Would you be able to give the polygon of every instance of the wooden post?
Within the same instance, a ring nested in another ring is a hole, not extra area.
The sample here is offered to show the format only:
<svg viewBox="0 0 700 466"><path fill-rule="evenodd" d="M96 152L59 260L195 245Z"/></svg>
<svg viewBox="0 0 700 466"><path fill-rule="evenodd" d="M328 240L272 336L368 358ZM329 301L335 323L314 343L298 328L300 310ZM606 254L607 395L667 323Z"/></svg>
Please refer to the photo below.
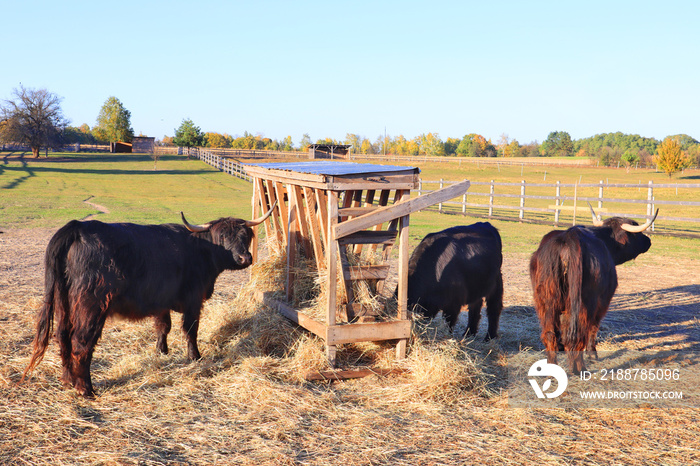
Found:
<svg viewBox="0 0 700 466"><path fill-rule="evenodd" d="M561 190L560 181L556 181L555 201L555 205L556 207L560 207L562 205L561 200ZM555 221L554 223L557 228L559 223L560 209L557 209L559 208L555 209Z"/></svg>
<svg viewBox="0 0 700 466"><path fill-rule="evenodd" d="M573 214L573 224L575 227L576 223L576 217L577 211L576 213L577 205L577 191L578 183L579 182L575 183L574 199Z"/></svg>
<svg viewBox="0 0 700 466"><path fill-rule="evenodd" d="M253 263L257 263L258 251L258 243L259 245L258 233L259 227L254 227L254 234L251 243L250 250L252 258ZM260 210L258 209L259 204L257 196L258 184L254 182L253 186L252 207L252 218L258 218Z"/></svg>
<svg viewBox="0 0 700 466"><path fill-rule="evenodd" d="M521 180L520 204L519 219L523 220L524 216L524 212L525 192L525 180Z"/></svg>
<svg viewBox="0 0 700 466"><path fill-rule="evenodd" d="M326 302L326 326L331 327L336 325L337 289L337 253L338 247L335 235L335 227L338 222L338 194L334 191L328 191L327 199L328 225L327 231L329 239L326 252L326 256L328 276L328 288ZM336 354L336 344L326 344L326 355L331 366L335 366Z"/></svg>
<svg viewBox="0 0 700 466"><path fill-rule="evenodd" d="M655 209L653 208L655 207L653 201L654 201L653 188L653 181L649 180L648 194L647 213L648 219L652 215ZM651 231L654 231L654 224L652 224L651 227Z"/></svg>
<svg viewBox="0 0 700 466"><path fill-rule="evenodd" d="M489 207L489 217L492 217L493 213L494 192L494 180L491 180L490 188Z"/></svg>
<svg viewBox="0 0 700 466"><path fill-rule="evenodd" d="M409 253L408 249L409 233L409 214L400 218L398 227L399 241L399 256L398 279L398 319L405 320L408 318L407 304L408 278L408 263ZM397 359L402 359L406 357L407 343L407 339L400 339L397 344L396 349L396 355ZM401 198L402 201L410 198L410 190L405 190Z"/></svg>
<svg viewBox="0 0 700 466"><path fill-rule="evenodd" d="M601 209L602 209L603 205L604 189L604 185L602 180L600 180L599 183L599 195L598 208Z"/></svg>
<svg viewBox="0 0 700 466"><path fill-rule="evenodd" d="M463 215L466 215L466 208L467 198L467 194L466 191L463 195L462 202L462 211ZM463 180L466 181L466 180L467 179Z"/></svg>

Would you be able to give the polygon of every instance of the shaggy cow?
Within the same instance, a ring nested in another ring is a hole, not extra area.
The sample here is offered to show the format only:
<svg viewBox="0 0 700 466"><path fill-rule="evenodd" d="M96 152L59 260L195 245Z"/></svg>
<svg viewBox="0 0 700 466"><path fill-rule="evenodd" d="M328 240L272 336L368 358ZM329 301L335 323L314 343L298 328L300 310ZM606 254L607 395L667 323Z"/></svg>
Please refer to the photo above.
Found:
<svg viewBox="0 0 700 466"><path fill-rule="evenodd" d="M469 307L469 319L465 335L473 335L477 334L483 300L485 297L489 324L486 340L496 338L500 315L502 310L503 285L501 272L502 258L502 244L498 230L489 223L480 222L472 225L452 227L439 232L428 234L413 251L408 266L408 307L432 319L441 309L448 326L453 329L463 305Z"/></svg>
<svg viewBox="0 0 700 466"><path fill-rule="evenodd" d="M575 226L563 231L553 231L545 235L530 262L530 270L535 306L541 324L541 340L546 348L548 363L556 363L556 350L568 351L571 368L575 373L585 370L582 351L587 350L591 356L597 357L596 348L596 337L601 320L605 315L618 284L615 266L635 258L649 249L651 244L649 237L642 233L652 224L658 214L658 210L652 219L640 226L633 220L617 217L612 217L600 222L592 208L594 227Z"/></svg>
<svg viewBox="0 0 700 466"><path fill-rule="evenodd" d="M86 397L94 396L90 367L93 352L107 318L113 315L120 315L133 320L154 316L158 351L168 353L167 336L171 328L170 310L183 314L183 328L188 344L188 356L192 361L200 358L197 341L200 312L204 301L211 297L217 277L225 270L243 269L251 265L252 257L248 249L254 234L252 227L262 222L271 214L271 210L257 220L248 221L232 218L222 218L204 225L190 225L182 214L183 224L141 225L126 223L104 223L97 221L72 221L57 231L50 241L45 254L45 299L38 316L33 355L24 375L33 369L41 360L47 348L55 315L56 333L63 367L62 382L74 386L78 393Z"/></svg>

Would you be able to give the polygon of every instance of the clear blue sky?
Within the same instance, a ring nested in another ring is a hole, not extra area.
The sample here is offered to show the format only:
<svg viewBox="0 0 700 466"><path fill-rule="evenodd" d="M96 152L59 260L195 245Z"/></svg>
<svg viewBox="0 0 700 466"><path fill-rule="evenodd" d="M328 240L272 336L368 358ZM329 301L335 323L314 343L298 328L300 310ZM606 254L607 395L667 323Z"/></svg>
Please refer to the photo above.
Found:
<svg viewBox="0 0 700 466"><path fill-rule="evenodd" d="M134 132L157 137L170 136L186 117L205 131L242 135L245 131L280 140L290 134L297 145L305 132L314 140L329 137L342 141L349 132L374 140L381 135L413 137L433 131L444 140L477 132L496 143L503 133L523 144L546 139L550 131L566 131L575 139L616 131L660 139L681 132L700 140L700 1L429 1L186 1L68 1L0 0L3 46L0 74L0 98L8 100L19 83L29 88L45 88L63 98L62 109L73 126L94 125L100 108L110 95L118 98L131 113Z"/></svg>

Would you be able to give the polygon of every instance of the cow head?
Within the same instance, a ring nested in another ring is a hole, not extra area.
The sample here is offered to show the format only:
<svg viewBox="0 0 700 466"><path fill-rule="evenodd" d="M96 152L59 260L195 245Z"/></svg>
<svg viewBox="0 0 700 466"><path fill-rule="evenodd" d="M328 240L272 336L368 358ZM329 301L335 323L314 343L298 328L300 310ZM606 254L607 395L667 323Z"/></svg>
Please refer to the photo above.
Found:
<svg viewBox="0 0 700 466"><path fill-rule="evenodd" d="M610 252L616 265L620 264L633 259L639 255L648 251L651 245L651 241L649 237L643 233L647 229L652 225L658 215L659 210L657 209L653 217L642 225L631 219L619 217L610 217L602 221L589 204L592 215L594 228L592 230L596 237L604 241Z"/></svg>
<svg viewBox="0 0 700 466"><path fill-rule="evenodd" d="M253 227L258 225L265 221L271 214L276 206L277 202L275 202L268 212L256 219L252 220L244 220L230 217L224 218L202 225L193 225L188 222L181 211L182 220L185 226L190 232L203 234L206 239L212 243L223 248L230 253L234 263L228 268L239 269L246 268L252 264L252 257L249 251L250 244L254 235Z"/></svg>

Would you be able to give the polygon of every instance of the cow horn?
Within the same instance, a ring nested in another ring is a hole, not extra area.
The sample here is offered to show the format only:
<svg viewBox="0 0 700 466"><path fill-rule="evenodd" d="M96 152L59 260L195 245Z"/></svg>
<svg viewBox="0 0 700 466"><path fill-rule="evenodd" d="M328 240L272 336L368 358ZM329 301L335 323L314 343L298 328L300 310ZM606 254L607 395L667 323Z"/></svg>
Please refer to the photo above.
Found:
<svg viewBox="0 0 700 466"><path fill-rule="evenodd" d="M643 231L650 227L655 220L659 212L658 207L653 217L644 224L638 226L627 224L622 224L621 227L624 230L631 233L638 233Z"/></svg>
<svg viewBox="0 0 700 466"><path fill-rule="evenodd" d="M268 212L261 217L257 219L253 220L249 220L245 222L245 226L252 227L258 225L265 221L271 214L274 209L277 205L277 200L276 200Z"/></svg>
<svg viewBox="0 0 700 466"><path fill-rule="evenodd" d="M181 210L181 214L182 220L187 229L191 232L204 232L209 230L211 226L209 223L201 225L191 225L186 219L183 212Z"/></svg>
<svg viewBox="0 0 700 466"><path fill-rule="evenodd" d="M602 221L596 214L589 201L588 204L592 214L592 219L594 227L595 226L603 226L603 222Z"/></svg>

